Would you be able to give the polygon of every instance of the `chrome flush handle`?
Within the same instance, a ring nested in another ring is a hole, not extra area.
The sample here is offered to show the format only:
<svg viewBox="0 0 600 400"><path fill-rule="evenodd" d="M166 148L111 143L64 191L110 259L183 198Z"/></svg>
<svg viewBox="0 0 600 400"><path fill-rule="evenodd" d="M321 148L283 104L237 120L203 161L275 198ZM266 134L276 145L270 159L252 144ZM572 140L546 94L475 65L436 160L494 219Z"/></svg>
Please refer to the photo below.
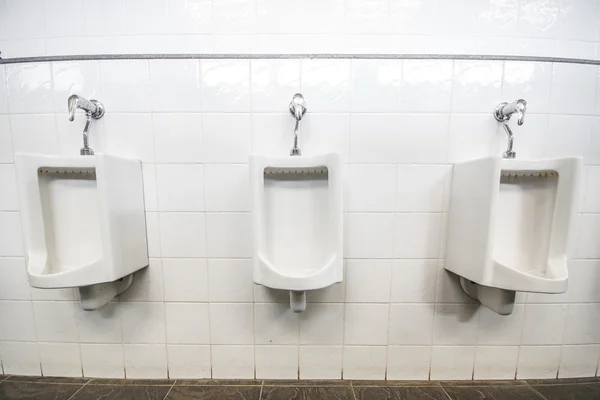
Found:
<svg viewBox="0 0 600 400"><path fill-rule="evenodd" d="M89 146L89 133L91 126L92 119L98 119L102 118L105 112L103 104L96 100L88 100L77 95L71 95L68 99L69 120L74 122L75 113L78 108L84 110L86 117L86 122L83 133L83 146L80 151L80 155L93 155L94 151Z"/></svg>
<svg viewBox="0 0 600 400"><path fill-rule="evenodd" d="M294 132L294 143L293 147L290 152L290 156L297 156L301 155L301 151L298 145L299 135L298 131L299 127L299 123L302 118L307 111L307 107L306 103L302 94L296 93L293 98L289 105L289 110L291 114L296 120Z"/></svg>
<svg viewBox="0 0 600 400"><path fill-rule="evenodd" d="M507 150L503 153L502 157L512 159L516 157L516 153L513 149L514 140L514 136L511 129L508 124L508 122L513 114L517 114L517 123L519 126L523 125L527 106L527 102L521 98L511 103L504 102L499 104L494 111L494 116L498 122L502 123L508 137L508 141Z"/></svg>

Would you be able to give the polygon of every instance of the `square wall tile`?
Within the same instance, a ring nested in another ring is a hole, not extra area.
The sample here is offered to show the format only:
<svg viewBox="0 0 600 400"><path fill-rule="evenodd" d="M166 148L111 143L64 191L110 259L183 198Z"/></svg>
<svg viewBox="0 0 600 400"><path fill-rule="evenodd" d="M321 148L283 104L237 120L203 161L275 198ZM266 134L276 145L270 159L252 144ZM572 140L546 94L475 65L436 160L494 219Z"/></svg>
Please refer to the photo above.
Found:
<svg viewBox="0 0 600 400"><path fill-rule="evenodd" d="M11 113L54 113L54 102L52 80L52 72L50 63L17 63L5 65L6 80L8 99L8 105Z"/></svg>
<svg viewBox="0 0 600 400"><path fill-rule="evenodd" d="M123 344L124 351L125 369L126 378L131 379L163 379L167 378L167 369L166 346L163 344Z"/></svg>
<svg viewBox="0 0 600 400"><path fill-rule="evenodd" d="M155 159L157 163L197 163L202 162L203 158L202 128L201 113L155 113L152 117L155 146Z"/></svg>
<svg viewBox="0 0 600 400"><path fill-rule="evenodd" d="M254 367L255 353L254 346L211 346L212 366L212 379L254 379Z"/></svg>
<svg viewBox="0 0 600 400"><path fill-rule="evenodd" d="M173 345L168 345L167 349L168 365L169 379L207 379L211 378L210 350L210 346Z"/></svg>
<svg viewBox="0 0 600 400"><path fill-rule="evenodd" d="M313 291L309 291L307 294L307 303L325 303L340 302L344 302L345 296L345 282L343 281L334 284L322 289ZM289 298L286 300L289 301Z"/></svg>
<svg viewBox="0 0 600 400"><path fill-rule="evenodd" d="M576 260L571 262L571 265L569 271L569 279L567 295L569 296L569 301L573 303L587 303L591 302L596 303L600 302L600 291L596 289L600 286L600 261L594 260Z"/></svg>
<svg viewBox="0 0 600 400"><path fill-rule="evenodd" d="M594 113L596 78L598 71L598 67L593 65L588 65L564 63L554 63L553 68L551 93L550 96L550 109L551 113L569 114L590 115Z"/></svg>
<svg viewBox="0 0 600 400"><path fill-rule="evenodd" d="M160 164L156 166L157 189L158 197L158 207L159 211L200 211L204 210L204 173L202 165L166 165Z"/></svg>
<svg viewBox="0 0 600 400"><path fill-rule="evenodd" d="M600 167L587 167L585 176L583 205L581 209L582 212L600 212ZM1 170L0 168L0 178L1 176Z"/></svg>
<svg viewBox="0 0 600 400"><path fill-rule="evenodd" d="M206 164L204 167L204 178L206 202L206 211L228 211L237 212L250 211L250 200L251 194L250 190L249 169L247 164Z"/></svg>
<svg viewBox="0 0 600 400"><path fill-rule="evenodd" d="M331 113L313 114L307 113L302 120L303 125L300 143L303 155L311 156L329 152L335 152L340 154L343 162L348 161L349 155L350 127L350 123L351 119L350 114L335 114ZM289 151L290 140L288 136L286 136L285 143L286 155ZM292 129L284 131L286 135L293 133L293 125ZM287 117L289 122L289 114ZM294 120L292 117L292 124Z"/></svg>
<svg viewBox="0 0 600 400"><path fill-rule="evenodd" d="M79 334L78 341L82 343L122 343L121 314L121 308L119 303L115 302L111 302L93 312L93 313L82 309L79 304L75 304L75 311L77 326Z"/></svg>
<svg viewBox="0 0 600 400"><path fill-rule="evenodd" d="M600 356L600 346L596 345L584 345L580 346L562 346L561 359L559 369L558 378L568 378L591 377L595 376L597 369Z"/></svg>
<svg viewBox="0 0 600 400"><path fill-rule="evenodd" d="M251 60L251 85L252 107L252 112L286 112L286 105L290 102L292 94L300 92L300 60L287 60L283 59L269 60Z"/></svg>
<svg viewBox="0 0 600 400"><path fill-rule="evenodd" d="M152 100L148 60L117 60L113 61L100 61L100 69L102 85L103 104L110 105L110 109L114 112L148 112L152 106Z"/></svg>
<svg viewBox="0 0 600 400"><path fill-rule="evenodd" d="M299 351L299 379L341 379L342 367L342 346L300 346Z"/></svg>
<svg viewBox="0 0 600 400"><path fill-rule="evenodd" d="M454 62L454 74L453 81L451 111L461 113L472 113L477 112L488 113L498 104L498 100L501 96L503 65L502 61L463 61L459 60Z"/></svg>
<svg viewBox="0 0 600 400"><path fill-rule="evenodd" d="M162 259L150 258L148 267L139 270L135 272L133 284L125 292L118 296L119 302L138 301L163 301L163 286Z"/></svg>
<svg viewBox="0 0 600 400"><path fill-rule="evenodd" d="M426 214L395 214L394 221L395 228L394 237L394 257L399 258L409 258L413 259L420 258L437 258L440 240L442 218L441 214L428 213Z"/></svg>
<svg viewBox="0 0 600 400"><path fill-rule="evenodd" d="M437 345L471 345L475 344L477 337L478 313L479 305L473 304L437 304L435 307L433 343Z"/></svg>
<svg viewBox="0 0 600 400"><path fill-rule="evenodd" d="M0 358L2 361L3 372L7 375L20 375L37 376L41 375L39 353L37 343L16 342L0 342Z"/></svg>
<svg viewBox="0 0 600 400"><path fill-rule="evenodd" d="M388 346L387 375L387 380L429 380L431 353L431 347L427 346ZM410 360L410 362L405 361Z"/></svg>
<svg viewBox="0 0 600 400"><path fill-rule="evenodd" d="M146 211L146 232L148 249L148 253L149 257L161 257L161 246L160 233L159 214L156 212L150 212Z"/></svg>
<svg viewBox="0 0 600 400"><path fill-rule="evenodd" d="M204 159L205 163L248 163L251 144L251 121L250 114L237 114L225 113L215 114L205 113L202 117L202 127Z"/></svg>
<svg viewBox="0 0 600 400"><path fill-rule="evenodd" d="M561 346L521 346L519 352L519 356L517 368L517 379L552 379L556 378L560 359L561 350Z"/></svg>
<svg viewBox="0 0 600 400"><path fill-rule="evenodd" d="M207 255L210 257L217 257L248 258L252 256L252 238L251 217L249 213L206 213L207 247Z"/></svg>
<svg viewBox="0 0 600 400"><path fill-rule="evenodd" d="M64 113L67 109L67 100L70 95L75 94L80 94L92 99L103 99L101 88L100 69L100 63L97 61L74 61L70 62L52 62L52 74L54 94L54 104L56 113Z"/></svg>
<svg viewBox="0 0 600 400"><path fill-rule="evenodd" d="M123 348L122 344L81 344L81 355L83 371L83 376L87 377L102 378L111 378L120 379L124 378L124 361Z"/></svg>
<svg viewBox="0 0 600 400"><path fill-rule="evenodd" d="M210 344L209 321L209 308L208 304L186 303L165 303L166 338L168 344Z"/></svg>
<svg viewBox="0 0 600 400"><path fill-rule="evenodd" d="M249 60L200 60L200 66L201 98L202 110L206 112L250 112L250 64Z"/></svg>
<svg viewBox="0 0 600 400"><path fill-rule="evenodd" d="M399 108L403 60L356 59L352 61L352 93L351 108L353 112L398 112Z"/></svg>
<svg viewBox="0 0 600 400"><path fill-rule="evenodd" d="M553 63L505 61L504 65L504 72L502 92L502 97L506 101L514 101L509 99L517 99L524 98L528 101L527 113L537 114L550 112L550 94L552 79L552 75Z"/></svg>
<svg viewBox="0 0 600 400"><path fill-rule="evenodd" d="M4 66L0 68L0 83L2 83L0 86L0 114L3 114L8 113L8 93L6 83L6 79L5 68Z"/></svg>
<svg viewBox="0 0 600 400"><path fill-rule="evenodd" d="M389 302L390 298L390 284L392 260L346 260L346 302L353 303L378 303Z"/></svg>
<svg viewBox="0 0 600 400"><path fill-rule="evenodd" d="M475 362L473 379L488 379L492 380L499 379L503 379L510 380L515 379L519 346L478 346L475 350Z"/></svg>
<svg viewBox="0 0 600 400"><path fill-rule="evenodd" d="M160 226L161 248L163 257L203 257L206 253L206 238L205 217L204 213L195 213L169 212L169 213L159 213Z"/></svg>
<svg viewBox="0 0 600 400"><path fill-rule="evenodd" d="M0 258L0 300L28 300L31 298L28 277L24 258Z"/></svg>
<svg viewBox="0 0 600 400"><path fill-rule="evenodd" d="M525 308L521 341L521 345L538 345L561 344L563 340L564 327L567 316L567 305L557 304L527 304Z"/></svg>
<svg viewBox="0 0 600 400"><path fill-rule="evenodd" d="M432 163L445 163L448 143L448 138L449 116L446 114L401 114L399 123L401 137L398 138L397 146L393 150L395 153L395 161L406 164L411 163L423 164Z"/></svg>
<svg viewBox="0 0 600 400"><path fill-rule="evenodd" d="M302 59L301 63L302 93L306 99L310 99L312 112L346 112L350 111L351 74L351 60L347 59Z"/></svg>
<svg viewBox="0 0 600 400"><path fill-rule="evenodd" d="M97 134L97 141L100 141L103 149L107 153L117 156L136 159L146 163L150 163L154 162L154 142L152 128L152 114L148 113L107 113L103 118L103 126L102 130L98 129Z"/></svg>
<svg viewBox="0 0 600 400"><path fill-rule="evenodd" d="M344 343L347 345L386 345L388 342L388 332L389 304L346 304L344 332Z"/></svg>
<svg viewBox="0 0 600 400"><path fill-rule="evenodd" d="M453 61L449 60L404 60L403 64L402 91L400 105L400 110L404 112L417 112L421 113L425 112L440 113L450 111L453 68Z"/></svg>
<svg viewBox="0 0 600 400"><path fill-rule="evenodd" d="M525 306L521 304L515 304L511 314L503 316L492 311L486 307L480 307L479 312L479 316L477 340L477 344L482 345L500 345L504 346L511 345L519 345L521 340L521 336L523 325L523 318Z"/></svg>
<svg viewBox="0 0 600 400"><path fill-rule="evenodd" d="M362 214L354 213L346 214L345 223L345 235L344 256L347 258L392 258L393 251L394 225L394 215L390 213Z"/></svg>
<svg viewBox="0 0 600 400"><path fill-rule="evenodd" d="M151 86L151 99L153 111L169 112L191 112L200 111L200 89L199 64L198 60L187 60L183 59L175 60L161 60L155 59L149 61L149 70Z"/></svg>
<svg viewBox="0 0 600 400"><path fill-rule="evenodd" d="M445 192L448 188L451 177L451 167L447 166L398 165L396 200L396 211L401 212L431 212L442 211L443 201Z"/></svg>
<svg viewBox="0 0 600 400"><path fill-rule="evenodd" d="M44 376L73 377L82 377L82 372L81 358L79 344L75 343L39 343L38 345L42 372Z"/></svg>
<svg viewBox="0 0 600 400"><path fill-rule="evenodd" d="M154 164L142 164L142 175L144 195L145 211L157 211L158 209L157 191L156 182L156 169Z"/></svg>
<svg viewBox="0 0 600 400"><path fill-rule="evenodd" d="M575 256L579 258L586 258L591 259L600 257L600 214L584 214L580 216L579 237Z"/></svg>
<svg viewBox="0 0 600 400"><path fill-rule="evenodd" d="M13 163L13 148L11 134L11 129L8 115L0 115L0 162L5 163Z"/></svg>
<svg viewBox="0 0 600 400"><path fill-rule="evenodd" d="M255 350L256 356L256 379L298 379L298 346L256 346Z"/></svg>
<svg viewBox="0 0 600 400"><path fill-rule="evenodd" d="M299 330L299 322L300 316L290 309L289 304L281 303L254 304L254 316L255 344L267 345L271 344L275 345L298 344Z"/></svg>
<svg viewBox="0 0 600 400"><path fill-rule="evenodd" d="M137 302L139 303L129 302L119 304L121 311L123 339L124 343L140 344L141 343L165 343L165 303Z"/></svg>
<svg viewBox="0 0 600 400"><path fill-rule="evenodd" d="M254 302L254 295L253 266L251 260L235 259L210 259L208 262L208 282L210 282L208 289L210 302Z"/></svg>
<svg viewBox="0 0 600 400"><path fill-rule="evenodd" d="M473 372L475 351L475 347L471 346L433 346L432 349L430 380L470 380L473 376Z"/></svg>
<svg viewBox="0 0 600 400"><path fill-rule="evenodd" d="M253 304L210 304L210 332L211 344L254 344L254 315Z"/></svg>
<svg viewBox="0 0 600 400"><path fill-rule="evenodd" d="M34 317L32 303L29 301L0 301L0 340L7 341L36 341L36 328L34 322Z"/></svg>
<svg viewBox="0 0 600 400"><path fill-rule="evenodd" d="M349 165L346 169L345 179L346 179L345 211L353 211L364 212L375 211L379 212L384 211L394 211L395 207L396 187L396 166L392 165Z"/></svg>
<svg viewBox="0 0 600 400"><path fill-rule="evenodd" d="M391 284L390 301L397 303L411 303L434 302L435 298L438 264L438 260L394 260L391 270Z"/></svg>
<svg viewBox="0 0 600 400"><path fill-rule="evenodd" d="M326 304L310 304L304 312L299 315L299 343L302 345L341 345L343 341L344 315L344 304Z"/></svg>
<svg viewBox="0 0 600 400"><path fill-rule="evenodd" d="M431 345L433 333L434 313L434 304L391 304L389 318L389 345Z"/></svg>
<svg viewBox="0 0 600 400"><path fill-rule="evenodd" d="M493 117L491 118L487 115L470 114L466 115L451 114L450 119L447 154L447 161L452 163L468 161L473 159L497 155L501 151L498 147L498 143L500 135L507 136L500 130L499 125ZM467 125L470 129L464 129Z"/></svg>
<svg viewBox="0 0 600 400"><path fill-rule="evenodd" d="M596 344L600 343L600 304L596 303L590 303L586 304L569 304L568 311L566 318L566 326L564 334L563 344Z"/></svg>
<svg viewBox="0 0 600 400"><path fill-rule="evenodd" d="M174 259L162 258L163 270L164 292L165 301L195 302L208 301L208 279L207 264L206 260L197 258Z"/></svg>
<svg viewBox="0 0 600 400"><path fill-rule="evenodd" d="M36 325L37 337L38 341L45 342L77 342L79 337L78 332L77 322L75 314L75 303L71 302L46 302L34 301L33 308Z"/></svg>
<svg viewBox="0 0 600 400"><path fill-rule="evenodd" d="M567 115L556 115L552 114L548 116L548 128L546 136L545 151L544 153L545 157L566 157L579 156L584 158L584 164L590 155L590 146L592 130L594 122L594 118L589 116ZM564 134L565 130L571 132L568 138Z"/></svg>
<svg viewBox="0 0 600 400"><path fill-rule="evenodd" d="M387 347L383 346L345 346L343 350L343 379L379 380L385 380Z"/></svg>
<svg viewBox="0 0 600 400"><path fill-rule="evenodd" d="M21 114L10 114L10 126L12 133L12 146L14 153L20 153L58 154L58 145L54 115L42 114Z"/></svg>
<svg viewBox="0 0 600 400"><path fill-rule="evenodd" d="M402 161L404 153L410 153L402 150L405 144L404 135L400 136L401 128L401 118L399 114L363 114L357 113L352 115L350 137L350 161L354 163L393 163Z"/></svg>

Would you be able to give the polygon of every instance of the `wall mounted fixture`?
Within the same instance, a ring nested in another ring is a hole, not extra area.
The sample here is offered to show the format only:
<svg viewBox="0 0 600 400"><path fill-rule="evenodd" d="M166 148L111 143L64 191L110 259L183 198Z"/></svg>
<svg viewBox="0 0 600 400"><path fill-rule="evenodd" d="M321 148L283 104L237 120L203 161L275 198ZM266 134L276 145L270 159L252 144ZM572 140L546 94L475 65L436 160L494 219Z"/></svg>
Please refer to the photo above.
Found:
<svg viewBox="0 0 600 400"><path fill-rule="evenodd" d="M497 121L502 123L508 137L508 141L507 150L502 154L503 158L515 158L517 153L513 151L513 134L511 129L508 124L508 122L513 114L517 114L518 119L516 123L520 126L523 125L527 106L527 101L520 99L511 103L503 102L496 107L494 111L494 116Z"/></svg>
<svg viewBox="0 0 600 400"><path fill-rule="evenodd" d="M99 119L103 117L105 112L103 104L96 100L89 100L74 94L68 98L69 121L74 121L76 108L85 111L86 118L86 122L83 133L83 146L80 151L80 155L93 155L94 151L89 146L89 133L91 126L92 119Z"/></svg>

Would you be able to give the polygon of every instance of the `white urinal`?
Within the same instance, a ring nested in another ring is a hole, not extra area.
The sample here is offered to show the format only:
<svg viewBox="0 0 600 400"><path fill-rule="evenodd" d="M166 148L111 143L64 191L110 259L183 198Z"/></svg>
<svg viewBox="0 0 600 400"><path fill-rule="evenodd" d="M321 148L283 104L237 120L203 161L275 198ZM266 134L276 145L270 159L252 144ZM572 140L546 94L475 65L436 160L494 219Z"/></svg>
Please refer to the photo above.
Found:
<svg viewBox="0 0 600 400"><path fill-rule="evenodd" d="M508 314L512 311L516 291L550 293L562 293L567 287L570 241L573 237L576 216L580 195L582 160L576 157L529 161L491 157L455 164L453 170L453 179L450 200L446 263L445 268L461 277L461 286L466 293L499 314Z"/></svg>
<svg viewBox="0 0 600 400"><path fill-rule="evenodd" d="M55 288L78 287L83 309L95 309L104 305L131 285L134 272L148 265L141 163L136 160L125 159L101 154L71 157L50 156L30 154L16 154L15 159L20 201L20 209L30 286L41 288Z"/></svg>
<svg viewBox="0 0 600 400"><path fill-rule="evenodd" d="M253 257L255 283L271 288L290 291L290 304L294 312L304 311L306 304L306 291L323 288L343 280L343 253L342 166L340 155L331 153L312 157L296 156L271 158L258 155L251 155L250 165L253 205L254 248Z"/></svg>

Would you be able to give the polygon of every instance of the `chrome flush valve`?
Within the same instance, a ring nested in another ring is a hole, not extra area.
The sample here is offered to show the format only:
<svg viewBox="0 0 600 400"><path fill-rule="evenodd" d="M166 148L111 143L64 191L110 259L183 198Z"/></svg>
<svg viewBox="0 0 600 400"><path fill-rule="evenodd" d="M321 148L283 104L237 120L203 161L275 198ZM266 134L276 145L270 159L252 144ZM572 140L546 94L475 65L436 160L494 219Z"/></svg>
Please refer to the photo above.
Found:
<svg viewBox="0 0 600 400"><path fill-rule="evenodd" d="M494 116L497 121L502 123L508 137L508 143L507 150L502 154L503 158L512 159L516 157L516 153L513 149L513 144L514 140L512 131L508 125L508 122L513 114L517 114L518 119L516 123L520 126L523 125L527 106L527 101L520 99L510 103L504 102L499 104L494 111Z"/></svg>
<svg viewBox="0 0 600 400"><path fill-rule="evenodd" d="M298 133L299 123L302 118L306 112L307 108L306 103L302 94L296 93L293 98L289 105L289 110L291 114L296 120L294 132L294 143L293 147L290 152L290 156L297 156L301 155L301 151L298 145Z"/></svg>

